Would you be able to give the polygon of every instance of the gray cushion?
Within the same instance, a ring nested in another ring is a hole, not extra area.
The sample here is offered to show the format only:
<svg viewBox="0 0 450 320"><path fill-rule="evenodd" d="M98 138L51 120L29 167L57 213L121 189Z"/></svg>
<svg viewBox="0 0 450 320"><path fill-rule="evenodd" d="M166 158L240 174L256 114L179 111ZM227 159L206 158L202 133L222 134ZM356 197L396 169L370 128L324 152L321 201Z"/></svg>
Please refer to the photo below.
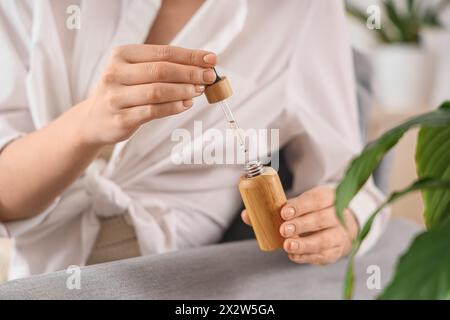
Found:
<svg viewBox="0 0 450 320"><path fill-rule="evenodd" d="M81 290L67 290L66 283L68 275L64 271L8 282L0 286L0 299L340 299L342 292L342 282L346 264L345 260L325 267L294 264L288 260L283 252L268 253L260 252L254 240L228 243L164 254L125 260L81 268ZM356 298L363 299L373 298L381 291L366 289L367 266L374 265L380 266L382 287L390 280L395 262L419 229L417 225L405 220L393 220L377 247L357 261L357 283Z"/></svg>

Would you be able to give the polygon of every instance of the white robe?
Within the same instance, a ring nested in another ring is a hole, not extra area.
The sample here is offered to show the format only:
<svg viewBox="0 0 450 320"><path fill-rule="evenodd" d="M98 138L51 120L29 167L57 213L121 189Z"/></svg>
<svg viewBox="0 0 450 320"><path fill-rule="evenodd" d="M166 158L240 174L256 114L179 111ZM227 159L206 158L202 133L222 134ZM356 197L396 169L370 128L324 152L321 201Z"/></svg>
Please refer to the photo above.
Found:
<svg viewBox="0 0 450 320"><path fill-rule="evenodd" d="M235 94L230 100L235 115L243 128L280 128L280 144L286 147L289 165L294 174L293 196L320 184L334 184L338 182L350 159L360 151L360 144L352 63L343 8L341 1L315 0L208 0L174 39L172 45L210 50L219 54L219 71L230 78ZM179 115L151 122L143 127L130 139L117 145L109 162L98 160L44 212L28 220L0 224L0 237L12 237L14 246L9 279L64 269L71 265L84 265L96 240L100 225L99 218L123 214L135 228L141 252L145 255L213 243L219 240L241 205L237 185L242 168L235 165L175 165L170 157L174 144L169 137L175 128L192 130L194 121L203 120L203 130L214 128L225 130L226 124L219 108L208 105L204 97L198 97L192 110ZM0 8L0 149L13 140L28 132L41 128L87 96L95 86L113 48L124 44L143 43L160 6L160 0L39 0L1 0ZM361 225L383 198L372 184L368 183L350 206ZM77 3L81 8L81 30L66 28L66 7ZM375 242L386 220L386 215L376 220L373 230L363 245L365 251Z"/></svg>

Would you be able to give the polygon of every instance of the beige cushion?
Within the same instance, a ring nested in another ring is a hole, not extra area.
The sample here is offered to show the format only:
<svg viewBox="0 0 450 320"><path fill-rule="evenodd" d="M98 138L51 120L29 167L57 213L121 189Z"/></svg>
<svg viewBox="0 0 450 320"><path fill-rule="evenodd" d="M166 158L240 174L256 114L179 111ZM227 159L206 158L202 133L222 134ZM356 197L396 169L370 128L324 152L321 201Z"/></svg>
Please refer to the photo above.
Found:
<svg viewBox="0 0 450 320"><path fill-rule="evenodd" d="M102 263L141 256L135 232L134 227L128 224L123 216L119 216L114 218L104 219L101 220L101 228L94 247L90 256L87 262L87 265Z"/></svg>

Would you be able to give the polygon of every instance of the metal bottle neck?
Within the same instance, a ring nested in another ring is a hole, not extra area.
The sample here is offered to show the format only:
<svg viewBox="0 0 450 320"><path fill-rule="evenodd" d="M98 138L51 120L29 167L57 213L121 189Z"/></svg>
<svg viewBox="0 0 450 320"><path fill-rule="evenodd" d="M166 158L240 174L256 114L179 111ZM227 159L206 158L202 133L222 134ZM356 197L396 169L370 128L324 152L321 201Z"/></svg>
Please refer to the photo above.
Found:
<svg viewBox="0 0 450 320"><path fill-rule="evenodd" d="M250 162L246 162L244 167L245 175L246 178L252 178L261 175L263 171L263 166L261 162L257 161L248 161Z"/></svg>

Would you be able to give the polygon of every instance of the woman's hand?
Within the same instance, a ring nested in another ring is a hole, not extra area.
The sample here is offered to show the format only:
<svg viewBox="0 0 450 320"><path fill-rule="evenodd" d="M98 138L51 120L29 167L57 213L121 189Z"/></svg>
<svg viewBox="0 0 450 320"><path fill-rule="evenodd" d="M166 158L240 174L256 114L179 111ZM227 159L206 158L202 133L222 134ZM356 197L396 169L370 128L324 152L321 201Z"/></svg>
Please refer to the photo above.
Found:
<svg viewBox="0 0 450 320"><path fill-rule="evenodd" d="M98 86L90 97L67 111L44 127L12 142L0 153L0 221L13 221L35 216L50 206L53 202L70 184L74 182L93 160L104 145L111 144L127 139L143 124L151 120L179 113L192 106L192 99L202 94L205 84L213 83L217 77L211 68L216 64L216 55L208 52L167 46L137 45L131 45L116 48Z"/></svg>
<svg viewBox="0 0 450 320"><path fill-rule="evenodd" d="M358 224L353 214L348 210L345 211L346 224L348 228L348 233L342 226L337 218L334 206L335 196L335 190L328 187L318 187L308 191L297 197L289 200L285 206L281 209L281 215L285 222L281 225L280 230L281 235L286 239L283 246L289 257L294 262L303 264L303 263L324 265L336 262L340 258L347 255L350 251L352 243L358 232ZM250 226L251 222L245 209L242 213L242 220Z"/></svg>
<svg viewBox="0 0 450 320"><path fill-rule="evenodd" d="M152 120L180 113L190 108L193 104L192 99L202 94L206 85L215 82L216 76L212 68L216 63L216 54L199 50L193 50L170 46L148 45L127 45L115 49L108 65L101 78L100 82L92 95L80 105L83 110L81 134L85 142L98 145L111 144L127 139L143 124Z"/></svg>

